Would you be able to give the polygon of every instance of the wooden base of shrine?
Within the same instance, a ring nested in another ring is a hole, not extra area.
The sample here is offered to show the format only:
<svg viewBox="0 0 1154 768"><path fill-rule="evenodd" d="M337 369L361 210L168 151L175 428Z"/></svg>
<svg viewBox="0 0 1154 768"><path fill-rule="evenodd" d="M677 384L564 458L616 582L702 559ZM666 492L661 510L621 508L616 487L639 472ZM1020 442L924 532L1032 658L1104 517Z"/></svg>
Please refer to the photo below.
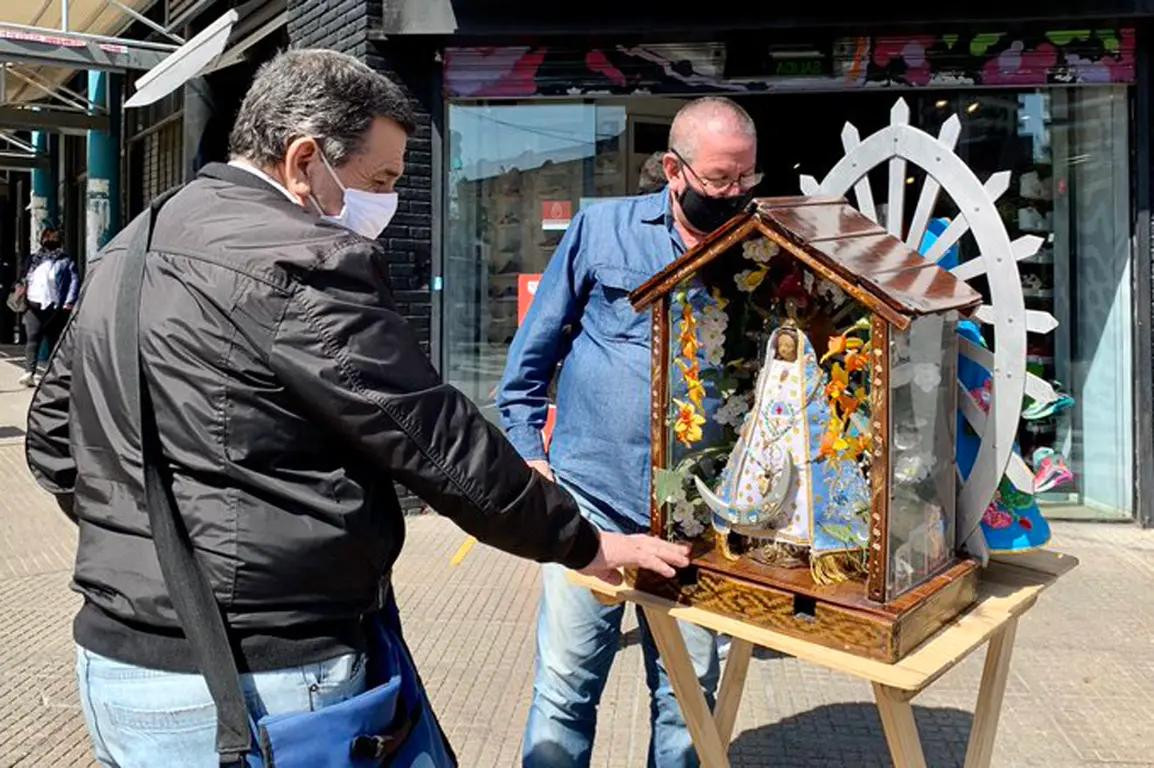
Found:
<svg viewBox="0 0 1154 768"><path fill-rule="evenodd" d="M634 588L689 606L721 614L788 635L864 657L894 664L968 607L977 599L978 565L972 560L959 560L923 584L884 605L867 599L864 582L852 581L826 586L813 584L808 567L790 568L761 565L744 559L730 562L712 549L693 558L691 565L669 580L647 571L632 573Z"/></svg>

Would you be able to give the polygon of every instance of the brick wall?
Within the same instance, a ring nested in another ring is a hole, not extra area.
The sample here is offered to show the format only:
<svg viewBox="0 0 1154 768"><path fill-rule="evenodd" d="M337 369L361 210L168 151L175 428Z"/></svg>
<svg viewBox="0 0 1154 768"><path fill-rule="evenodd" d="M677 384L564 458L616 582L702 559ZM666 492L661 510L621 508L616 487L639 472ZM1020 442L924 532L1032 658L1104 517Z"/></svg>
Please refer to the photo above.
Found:
<svg viewBox="0 0 1154 768"><path fill-rule="evenodd" d="M426 46L371 40L370 30L379 28L382 0L344 0L322 3L311 0L290 0L288 28L290 43L294 48L313 47L334 49L354 55L401 86L409 97L417 117L417 129L408 142L405 174L398 186L399 198L398 211L381 238L386 248L390 281L398 308L412 325L426 352L430 353L432 306L430 289L433 222L432 121L439 97L433 85L433 51ZM420 501L408 494L403 494L402 503L407 512L420 510Z"/></svg>

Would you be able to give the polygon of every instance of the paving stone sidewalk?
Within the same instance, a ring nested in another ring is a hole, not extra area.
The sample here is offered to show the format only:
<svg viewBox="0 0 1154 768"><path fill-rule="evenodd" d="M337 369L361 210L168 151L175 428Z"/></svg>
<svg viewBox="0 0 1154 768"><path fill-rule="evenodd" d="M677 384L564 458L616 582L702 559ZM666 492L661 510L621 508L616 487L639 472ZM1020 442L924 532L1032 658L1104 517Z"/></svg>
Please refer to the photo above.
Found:
<svg viewBox="0 0 1154 768"><path fill-rule="evenodd" d="M1154 534L1126 525L1063 523L1055 525L1055 547L1080 557L1081 566L1045 595L1020 626L993 764L1065 768L1107 765L1154 766ZM406 549L394 575L408 637L440 716L465 768L517 765L532 678L534 616L538 587L536 567L479 545L458 568L448 562L465 536L442 517L410 518ZM92 766L72 678L73 656L69 625L79 599L67 589L76 533L24 469L21 430L29 393L14 384L19 371L0 354L0 766ZM731 751L734 766L825 767L890 765L868 685L787 658L765 655L754 659ZM603 700L593 765L599 768L645 766L648 737L648 701L632 617ZM961 766L982 659L979 653L918 698L915 707L930 766Z"/></svg>

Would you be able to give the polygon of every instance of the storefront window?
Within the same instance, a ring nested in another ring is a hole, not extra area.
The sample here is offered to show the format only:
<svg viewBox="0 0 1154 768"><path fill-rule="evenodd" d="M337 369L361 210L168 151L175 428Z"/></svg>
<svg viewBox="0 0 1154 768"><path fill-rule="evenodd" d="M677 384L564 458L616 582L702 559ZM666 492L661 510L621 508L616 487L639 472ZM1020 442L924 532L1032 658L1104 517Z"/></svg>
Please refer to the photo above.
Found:
<svg viewBox="0 0 1154 768"><path fill-rule="evenodd" d="M1037 255L1019 263L1026 309L1051 313L1060 324L1053 333L1028 335L1028 371L1052 383L1073 400L1063 399L1053 413L1025 408L1018 440L1022 455L1033 468L1051 451L1066 462L1074 480L1040 495L1042 506L1051 516L1132 517L1133 508L1132 336L1133 302L1131 292L1128 103L1125 87L1046 88L1025 92L972 92L919 98L924 129L935 133L943 120L955 112L963 118L958 153L983 180L1000 169L1012 172L1010 189L997 201L1011 239L1032 233L1045 239ZM963 239L963 252L974 245Z"/></svg>
<svg viewBox="0 0 1154 768"><path fill-rule="evenodd" d="M643 98L638 109L621 100L602 103L452 104L450 111L446 247L444 256L443 367L446 379L472 397L495 420L495 395L509 347L533 286L532 279L543 271L575 212L595 201L637 193L640 167L653 151L665 148L670 121L681 101Z"/></svg>
<svg viewBox="0 0 1154 768"><path fill-rule="evenodd" d="M1033 233L1045 239L1039 254L1019 264L1027 309L1051 313L1061 323L1051 335L1029 335L1029 370L1069 394L1074 405L1024 420L1017 442L1028 464L1052 451L1067 463L1075 479L1040 496L1050 515L1133 516L1133 468L1133 442L1129 166L1128 94L1123 85L973 91L903 91L914 125L935 135L946 118L957 113L963 126L956 151L983 180L998 171L1011 171L1011 185L997 203L1011 238ZM518 325L519 277L542 273L571 216L594 200L637 193L639 167L653 151L664 149L672 116L685 99L640 96L582 100L450 104L442 350L444 375L496 418L494 398L510 343ZM822 177L842 155L841 126L852 121L864 136L887 124L896 91L742 96L736 97L758 124L760 168L766 173L759 195L797 194L799 173ZM884 164L872 181L876 195L887 189ZM973 257L974 242L968 237L961 242L961 259ZM919 190L923 174L911 167L909 184ZM944 197L934 215L956 215ZM912 216L915 197L906 202L906 216Z"/></svg>

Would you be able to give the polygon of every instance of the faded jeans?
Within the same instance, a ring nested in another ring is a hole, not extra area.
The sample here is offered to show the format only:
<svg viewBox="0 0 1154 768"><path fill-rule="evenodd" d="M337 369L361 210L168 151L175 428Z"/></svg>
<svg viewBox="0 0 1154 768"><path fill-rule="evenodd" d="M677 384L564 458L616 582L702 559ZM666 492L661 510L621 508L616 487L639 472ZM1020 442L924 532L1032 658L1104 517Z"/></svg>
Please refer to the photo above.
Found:
<svg viewBox="0 0 1154 768"><path fill-rule="evenodd" d="M111 768L139 768L162 765L166 768L218 768L219 760L215 748L217 726L216 709L202 676L144 668L110 659L77 646L76 668L81 705L95 756L101 765ZM347 654L326 661L272 671L240 675L248 710L255 721L266 714L309 711L339 703L366 690L365 655Z"/></svg>
<svg viewBox="0 0 1154 768"><path fill-rule="evenodd" d="M604 606L588 590L568 584L564 567L554 564L542 565L543 589L539 607L537 642L537 664L532 703L524 737L523 764L526 768L573 768L590 765L598 705L618 646L625 605ZM648 759L649 768L677 768L700 764L643 612L638 612L640 639L648 687L651 693L650 711L651 731ZM679 623L693 663L711 708L720 673L714 634L700 627ZM570 486L562 483L576 498L583 514L602 530L639 533L609 519L589 499Z"/></svg>

